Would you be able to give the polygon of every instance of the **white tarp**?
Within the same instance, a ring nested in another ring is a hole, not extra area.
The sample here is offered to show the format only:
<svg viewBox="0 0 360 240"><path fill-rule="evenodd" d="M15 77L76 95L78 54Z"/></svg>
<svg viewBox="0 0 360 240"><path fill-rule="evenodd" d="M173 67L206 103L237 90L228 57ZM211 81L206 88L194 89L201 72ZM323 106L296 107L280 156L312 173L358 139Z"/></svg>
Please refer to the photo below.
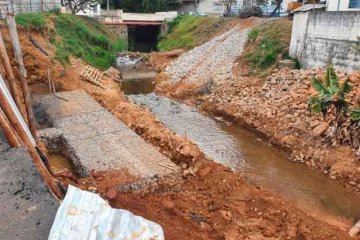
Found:
<svg viewBox="0 0 360 240"><path fill-rule="evenodd" d="M161 226L153 222L132 214L131 212L124 210L111 208L109 204L96 194L81 190L69 184L67 193L64 200L58 209L48 240L124 240L164 240L164 235Z"/></svg>

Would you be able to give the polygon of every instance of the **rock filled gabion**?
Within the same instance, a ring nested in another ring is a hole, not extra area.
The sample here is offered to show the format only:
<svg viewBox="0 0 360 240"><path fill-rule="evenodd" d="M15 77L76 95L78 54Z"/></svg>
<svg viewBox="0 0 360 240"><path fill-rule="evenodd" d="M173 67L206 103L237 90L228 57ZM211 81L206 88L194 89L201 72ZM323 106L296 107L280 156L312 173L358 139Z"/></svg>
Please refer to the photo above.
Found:
<svg viewBox="0 0 360 240"><path fill-rule="evenodd" d="M200 84L205 83L211 80L215 82L231 78L233 65L235 61L241 54L247 39L248 30L241 30L237 27L232 29L204 44L189 51L173 62L166 68L165 72L169 77L171 82L177 82L184 79L188 82L195 82Z"/></svg>

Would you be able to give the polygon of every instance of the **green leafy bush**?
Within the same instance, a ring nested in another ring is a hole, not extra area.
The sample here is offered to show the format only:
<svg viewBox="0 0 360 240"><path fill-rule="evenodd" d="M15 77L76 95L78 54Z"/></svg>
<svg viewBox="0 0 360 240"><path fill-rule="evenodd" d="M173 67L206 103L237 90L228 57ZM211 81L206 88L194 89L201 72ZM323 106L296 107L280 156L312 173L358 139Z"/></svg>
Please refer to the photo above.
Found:
<svg viewBox="0 0 360 240"><path fill-rule="evenodd" d="M347 102L345 101L345 97L351 90L351 86L348 78L344 83L340 84L337 76L332 66L329 65L326 71L325 82L323 82L319 79L315 77L312 80L312 85L314 89L318 92L318 96L310 98L309 105L312 110L316 112L322 112L325 116L331 106L335 106L335 113L336 119L339 119L339 116L345 114L347 110Z"/></svg>
<svg viewBox="0 0 360 240"><path fill-rule="evenodd" d="M351 90L351 86L348 78L341 84L332 66L329 65L326 71L325 82L315 77L312 80L312 87L318 92L317 96L309 98L309 106L312 111L323 113L324 117L329 113L331 113L336 117L328 119L332 122L327 138L331 140L332 144L344 144L349 145L356 149L360 149L360 109L351 109L351 108L346 100L346 96Z"/></svg>

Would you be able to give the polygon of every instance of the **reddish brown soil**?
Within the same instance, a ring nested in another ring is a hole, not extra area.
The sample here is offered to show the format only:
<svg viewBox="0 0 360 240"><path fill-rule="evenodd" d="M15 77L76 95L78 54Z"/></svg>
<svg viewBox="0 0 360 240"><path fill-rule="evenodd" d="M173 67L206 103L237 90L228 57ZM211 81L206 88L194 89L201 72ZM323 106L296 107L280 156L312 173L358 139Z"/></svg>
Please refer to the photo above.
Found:
<svg viewBox="0 0 360 240"><path fill-rule="evenodd" d="M320 217L316 219L309 216L288 201L283 200L277 195L247 183L240 174L231 172L226 168L207 160L197 147L186 139L171 132L149 112L128 101L120 92L118 84L110 79L105 81L106 89L102 89L80 78L79 73L83 64L75 59L67 69L63 69L59 64L51 60L51 56L46 56L32 46L25 34L21 30L20 35L31 86L34 93L48 93L47 70L49 66L52 70L52 77L56 84L58 91L78 89L83 89L101 104L136 132L146 141L152 144L179 165L188 170L184 172L184 183L179 187L170 188L164 183L153 189L146 189L142 191L129 193L116 192L116 188L119 183L127 182L134 179L126 171L98 173L93 173L89 178L79 179L60 178L84 188L102 193L109 199L112 206L126 209L161 224L165 232L166 239L295 239L348 239L346 231L349 227L349 223L343 224L336 221L331 224L327 223ZM41 34L31 33L51 54L51 48L47 48L47 42Z"/></svg>

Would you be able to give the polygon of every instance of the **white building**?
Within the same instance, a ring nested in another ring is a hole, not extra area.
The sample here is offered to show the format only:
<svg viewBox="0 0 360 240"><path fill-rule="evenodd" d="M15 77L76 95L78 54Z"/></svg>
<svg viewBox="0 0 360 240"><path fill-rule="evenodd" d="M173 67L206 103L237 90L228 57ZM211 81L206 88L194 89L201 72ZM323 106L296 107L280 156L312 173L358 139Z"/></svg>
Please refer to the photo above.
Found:
<svg viewBox="0 0 360 240"><path fill-rule="evenodd" d="M181 8L177 11L181 14L188 14L192 13L193 14L197 13L201 15L222 16L225 14L226 10L225 4L220 0L183 0L183 4Z"/></svg>
<svg viewBox="0 0 360 240"><path fill-rule="evenodd" d="M226 10L225 7L225 6L221 1L217 0L203 0L199 2L197 12L201 15L211 15L222 16L224 15Z"/></svg>
<svg viewBox="0 0 360 240"><path fill-rule="evenodd" d="M360 11L360 0L327 0L327 5L326 10L329 11Z"/></svg>

